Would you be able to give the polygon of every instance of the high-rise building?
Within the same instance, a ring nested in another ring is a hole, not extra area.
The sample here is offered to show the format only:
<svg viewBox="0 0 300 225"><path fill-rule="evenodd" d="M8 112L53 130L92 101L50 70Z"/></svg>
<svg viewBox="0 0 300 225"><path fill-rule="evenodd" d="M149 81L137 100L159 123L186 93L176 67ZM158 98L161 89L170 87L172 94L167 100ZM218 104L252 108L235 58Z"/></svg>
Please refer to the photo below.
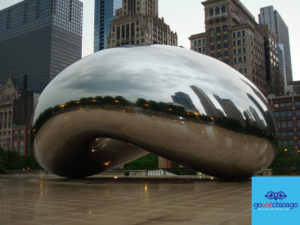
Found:
<svg viewBox="0 0 300 225"><path fill-rule="evenodd" d="M28 74L28 88L37 92L41 92L46 85L60 72L69 65L81 58L82 34L82 12L83 4L78 0L26 0L0 11L0 65L1 71L0 76L0 80L4 80L10 77L19 77L24 74ZM24 86L21 83L20 87Z"/></svg>
<svg viewBox="0 0 300 225"><path fill-rule="evenodd" d="M8 78L6 84L2 86L0 86L0 146L4 149L11 149L12 124L13 118L13 106L15 99L16 99L20 96L18 92L18 88L13 82L11 78Z"/></svg>
<svg viewBox="0 0 300 225"><path fill-rule="evenodd" d="M112 22L115 15L115 10L122 7L122 0L95 0L95 8L94 29L94 52L108 48L107 47L107 38L110 32L110 26Z"/></svg>
<svg viewBox="0 0 300 225"><path fill-rule="evenodd" d="M279 140L279 145L281 148L285 148L299 154L300 152L300 95L296 95L286 96L280 96L278 97L270 96L269 101L274 113L275 118L277 123Z"/></svg>
<svg viewBox="0 0 300 225"><path fill-rule="evenodd" d="M190 36L191 45L191 49L213 57L223 61L237 70L250 80L267 96L268 91L267 88L265 64L264 39L256 29L257 23L252 15L239 0L207 0L201 3L205 6L205 26L206 32Z"/></svg>
<svg viewBox="0 0 300 225"><path fill-rule="evenodd" d="M280 65L281 73L283 74L285 85L290 82L293 81L292 66L291 57L290 47L289 36L289 31L288 27L276 9L275 11L273 6L269 6L260 9L259 19L259 23L262 24L267 24L276 34L278 46L278 48L280 56Z"/></svg>
<svg viewBox="0 0 300 225"><path fill-rule="evenodd" d="M16 83L9 77L6 82L6 84L0 87L0 147L6 150L14 150L18 151L22 155L31 152L30 139L30 131L31 119L34 108L34 106L37 101L39 94L31 91L28 91L26 86L28 77L24 76L24 86L21 91Z"/></svg>
<svg viewBox="0 0 300 225"><path fill-rule="evenodd" d="M267 25L260 25L256 27L257 31L261 34L264 39L265 57L266 78L267 82L268 92L270 94L274 94L277 96L282 96L284 92L284 83L282 73L280 72L279 65L279 55L277 41L275 32Z"/></svg>
<svg viewBox="0 0 300 225"><path fill-rule="evenodd" d="M177 34L171 31L169 26L165 23L163 17L162 19L158 17L158 0L123 0L121 9L116 10L116 14L111 25L110 29L110 33L108 37L107 42L109 48L114 47L128 45L138 45L157 44L161 44L177 46Z"/></svg>

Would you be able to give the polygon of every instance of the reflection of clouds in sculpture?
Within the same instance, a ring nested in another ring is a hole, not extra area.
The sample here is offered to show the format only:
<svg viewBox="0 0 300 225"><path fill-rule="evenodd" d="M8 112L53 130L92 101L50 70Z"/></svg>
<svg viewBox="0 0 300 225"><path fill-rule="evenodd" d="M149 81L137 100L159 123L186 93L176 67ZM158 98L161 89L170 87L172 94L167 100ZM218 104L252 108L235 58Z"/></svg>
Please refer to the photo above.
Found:
<svg viewBox="0 0 300 225"><path fill-rule="evenodd" d="M214 175L225 177L230 176L235 177L248 176L269 165L274 155L273 147L275 128L271 113L263 96L246 78L227 65L210 57L183 48L155 45L154 46L124 47L105 50L84 58L64 70L51 82L40 96L33 120L35 151L39 159L45 166L65 176L72 173L71 166L81 158L81 164L89 168L84 174L92 174L92 171L98 171L144 154L143 149L150 151L175 161ZM250 152L248 141L265 146L263 157L258 158L255 154L261 151L258 147ZM98 149L88 149L89 144L99 138L108 145L98 145ZM69 154L75 161L64 162L64 157ZM48 139L59 143L54 146ZM233 168L239 168L238 172ZM47 155L48 150L52 153ZM248 160L246 164L243 160ZM124 152L120 153L121 148Z"/></svg>
<svg viewBox="0 0 300 225"><path fill-rule="evenodd" d="M100 95L108 95L112 96L121 95L131 100L137 100L132 98L137 91L141 97L146 99L161 100L162 97L167 96L169 97L162 100L169 102L173 101L168 94L172 89L174 92L182 91L190 95L193 100L192 91L187 87L197 83L201 83L201 87L210 97L214 94L218 94L232 100L239 106L241 111L247 110L247 105L243 106L244 100L239 101L239 98L243 98L244 91L238 91L249 89L249 86L241 83L236 84L230 79L234 76L244 79L238 72L234 71L227 65L218 61L219 66L209 66L216 63L214 59L185 49L175 48L171 48L167 46L151 46L144 52L145 47L131 48L118 48L118 52L113 49L109 49L85 58L66 69L50 84L56 90L63 93L60 97L61 103L72 100L75 96L82 97L87 97L97 91ZM56 105L57 98L52 99L44 95L48 102L53 102L53 106ZM221 83L226 89L217 88L214 84L217 82ZM201 107L195 106L201 111ZM181 54L177 54L179 50ZM73 74L76 70L76 75Z"/></svg>

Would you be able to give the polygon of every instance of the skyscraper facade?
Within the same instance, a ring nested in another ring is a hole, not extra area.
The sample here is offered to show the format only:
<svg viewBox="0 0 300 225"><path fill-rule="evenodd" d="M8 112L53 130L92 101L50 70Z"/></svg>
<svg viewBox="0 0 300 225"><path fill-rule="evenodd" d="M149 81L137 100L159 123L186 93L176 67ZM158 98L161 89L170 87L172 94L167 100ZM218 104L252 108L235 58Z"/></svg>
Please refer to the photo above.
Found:
<svg viewBox="0 0 300 225"><path fill-rule="evenodd" d="M163 18L158 18L158 0L123 0L121 9L116 10L116 14L111 25L110 33L108 37L107 42L109 48L114 47L128 45L138 45L161 44L177 46L177 33L171 31L170 27L165 23Z"/></svg>
<svg viewBox="0 0 300 225"><path fill-rule="evenodd" d="M290 95L274 97L270 96L269 98L269 102L272 108L277 123L279 140L279 147L283 148L287 151L291 151L295 153L300 154L300 95L296 93Z"/></svg>
<svg viewBox="0 0 300 225"><path fill-rule="evenodd" d="M197 51L201 50L208 55L223 61L233 67L249 79L267 96L267 90L265 66L264 43L263 37L257 32L255 28L257 24L253 16L244 6L239 0L207 0L201 3L205 6L205 26L206 32L204 33L193 35L190 37L191 43L191 48ZM200 48L205 42L205 47Z"/></svg>
<svg viewBox="0 0 300 225"><path fill-rule="evenodd" d="M71 64L81 58L82 36L82 3L78 0L25 0L19 3L0 11L0 72L0 80L5 82L8 77L20 77L24 74L28 75L28 88L37 92L41 92L45 87L58 73Z"/></svg>
<svg viewBox="0 0 300 225"><path fill-rule="evenodd" d="M273 45L268 45L266 38L271 37L271 33L265 32L265 33L258 29L258 23L256 22L254 17L242 3L238 0L207 0L203 2L205 13L205 32L196 34L190 36L191 45L191 49L218 59L233 67L254 83L264 94L266 97L270 92L275 93L280 92L272 88L278 86L270 83L271 77L269 73L273 72L266 64L267 61L273 60L274 71L279 61L277 53L273 51ZM272 79L278 81L274 76L272 73ZM272 58L266 58L271 54Z"/></svg>
<svg viewBox="0 0 300 225"><path fill-rule="evenodd" d="M94 16L95 14L94 23L94 52L108 48L107 47L107 38L109 34L110 30L110 26L112 22L115 15L115 10L122 7L122 0L95 0L95 11Z"/></svg>
<svg viewBox="0 0 300 225"><path fill-rule="evenodd" d="M278 46L278 48L280 56L280 69L284 79L285 84L286 84L293 81L292 67L291 56L290 48L289 35L289 31L288 27L276 9L275 11L273 6L269 6L260 9L259 19L259 23L262 24L267 24L276 34Z"/></svg>

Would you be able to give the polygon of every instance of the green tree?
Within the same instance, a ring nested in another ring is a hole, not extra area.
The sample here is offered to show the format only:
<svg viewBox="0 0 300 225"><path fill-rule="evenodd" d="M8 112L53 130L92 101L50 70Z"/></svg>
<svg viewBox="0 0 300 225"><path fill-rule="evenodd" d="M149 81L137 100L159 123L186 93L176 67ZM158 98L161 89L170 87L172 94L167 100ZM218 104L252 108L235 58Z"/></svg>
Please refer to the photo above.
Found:
<svg viewBox="0 0 300 225"><path fill-rule="evenodd" d="M21 164L22 168L29 168L33 170L38 170L42 169L41 167L36 160L33 154L26 154L28 155L21 156Z"/></svg>
<svg viewBox="0 0 300 225"><path fill-rule="evenodd" d="M5 174L6 172L6 171L3 164L2 156L0 154L0 174Z"/></svg>
<svg viewBox="0 0 300 225"><path fill-rule="evenodd" d="M279 149L278 150L276 156L273 162L270 167L272 169L276 172L281 173L286 173L290 174L300 170L300 157L297 155L292 151L287 148L281 148Z"/></svg>
<svg viewBox="0 0 300 225"><path fill-rule="evenodd" d="M158 156L152 153L151 153L147 155L134 161L129 163L125 165L125 169L128 170L150 170L157 169L158 167Z"/></svg>
<svg viewBox="0 0 300 225"><path fill-rule="evenodd" d="M8 151L1 149L1 151L0 155L2 156L3 164L4 168L7 170L13 170L20 169L21 165L21 160L18 152L16 151Z"/></svg>
<svg viewBox="0 0 300 225"><path fill-rule="evenodd" d="M29 169L37 170L42 169L38 163L33 155L34 154L29 154L22 156L19 155L19 152L15 151L7 150L0 148L0 171L2 166L4 170L20 170L23 168L31 168Z"/></svg>

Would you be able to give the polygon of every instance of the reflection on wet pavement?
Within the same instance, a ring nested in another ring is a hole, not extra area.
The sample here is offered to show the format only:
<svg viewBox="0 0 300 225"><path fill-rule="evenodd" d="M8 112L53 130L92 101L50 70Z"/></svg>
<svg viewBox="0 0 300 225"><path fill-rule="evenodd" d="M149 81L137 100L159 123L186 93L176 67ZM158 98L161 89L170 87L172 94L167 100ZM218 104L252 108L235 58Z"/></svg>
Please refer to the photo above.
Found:
<svg viewBox="0 0 300 225"><path fill-rule="evenodd" d="M152 179L93 177L89 179L73 180L61 178L51 175L1 175L0 180L0 225L29 225L43 224L74 225L78 224L83 225L101 224L110 225L148 225L157 224L162 225L180 224L197 225L201 224L210 225L251 225L251 182L228 182L194 179L181 179L177 178L163 179Z"/></svg>

